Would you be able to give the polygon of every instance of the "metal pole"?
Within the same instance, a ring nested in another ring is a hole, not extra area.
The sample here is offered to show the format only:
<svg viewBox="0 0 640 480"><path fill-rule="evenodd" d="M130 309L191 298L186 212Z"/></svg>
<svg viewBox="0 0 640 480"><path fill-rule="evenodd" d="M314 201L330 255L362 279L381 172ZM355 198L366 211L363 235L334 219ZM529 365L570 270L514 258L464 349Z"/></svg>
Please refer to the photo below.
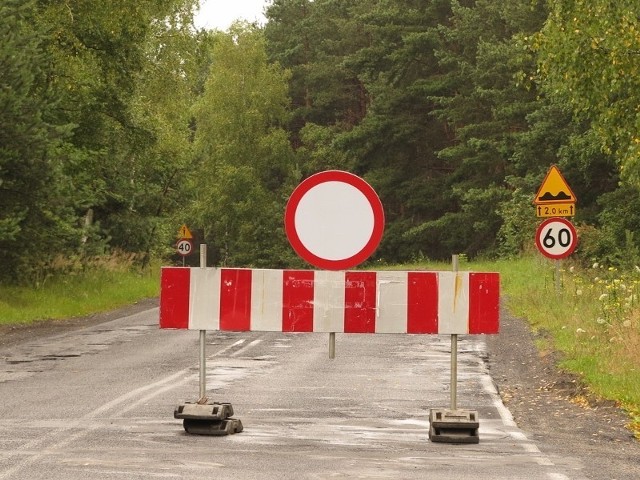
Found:
<svg viewBox="0 0 640 480"><path fill-rule="evenodd" d="M452 334L451 337L451 406L452 411L457 409L457 356L458 334ZM453 271L457 274L459 267L459 259L458 255L452 255L452 267Z"/></svg>
<svg viewBox="0 0 640 480"><path fill-rule="evenodd" d="M555 275L555 292L557 296L559 296L561 291L560 273L561 261L562 260L559 259L555 260L555 267L554 271Z"/></svg>
<svg viewBox="0 0 640 480"><path fill-rule="evenodd" d="M329 359L335 359L335 332L331 332L329 335Z"/></svg>
<svg viewBox="0 0 640 480"><path fill-rule="evenodd" d="M206 330L199 330L199 361L200 365L199 372L199 397L201 400L205 398L206 394ZM207 248L206 244L200 244L200 268L206 268L207 258Z"/></svg>

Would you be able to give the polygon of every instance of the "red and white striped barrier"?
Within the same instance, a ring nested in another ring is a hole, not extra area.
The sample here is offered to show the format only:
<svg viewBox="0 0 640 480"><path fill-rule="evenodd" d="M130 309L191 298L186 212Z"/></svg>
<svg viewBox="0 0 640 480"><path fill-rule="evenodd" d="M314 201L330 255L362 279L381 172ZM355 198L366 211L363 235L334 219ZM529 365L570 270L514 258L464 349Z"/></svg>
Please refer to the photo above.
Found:
<svg viewBox="0 0 640 480"><path fill-rule="evenodd" d="M499 277L498 273L405 271L334 271L163 267L161 276L160 328L178 329L243 331L444 334L497 334L499 329Z"/></svg>

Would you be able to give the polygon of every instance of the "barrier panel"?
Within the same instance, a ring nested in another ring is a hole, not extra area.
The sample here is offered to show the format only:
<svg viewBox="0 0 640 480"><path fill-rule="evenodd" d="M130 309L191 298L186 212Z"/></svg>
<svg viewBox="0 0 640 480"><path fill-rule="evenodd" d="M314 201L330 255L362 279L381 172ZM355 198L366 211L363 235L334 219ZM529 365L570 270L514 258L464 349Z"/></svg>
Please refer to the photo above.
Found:
<svg viewBox="0 0 640 480"><path fill-rule="evenodd" d="M431 271L331 271L174 267L163 267L161 275L160 328L202 330L352 333L425 334L497 334L499 330L499 273Z"/></svg>
<svg viewBox="0 0 640 480"><path fill-rule="evenodd" d="M233 409L230 403L211 402L206 395L206 364L204 336L207 330L230 331L322 332L330 334L330 359L335 357L335 333L402 334L449 334L452 340L451 361L451 409L431 409L429 438L434 442L479 443L477 411L457 409L457 336L463 334L497 334L499 330L499 273L458 271L456 258L454 271L343 271L252 269L197 267L163 267L161 272L160 327L166 329L187 329L200 331L200 400L178 406L174 412L174 418L183 419L187 433L206 435L226 435L243 431L242 421L232 418ZM206 253L201 252L201 265L205 263Z"/></svg>

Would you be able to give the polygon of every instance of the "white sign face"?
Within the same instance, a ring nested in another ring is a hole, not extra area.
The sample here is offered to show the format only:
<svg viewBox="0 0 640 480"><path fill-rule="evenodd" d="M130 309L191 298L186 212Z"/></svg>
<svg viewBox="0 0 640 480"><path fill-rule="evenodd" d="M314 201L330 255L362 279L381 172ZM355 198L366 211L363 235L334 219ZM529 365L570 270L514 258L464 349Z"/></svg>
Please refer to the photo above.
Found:
<svg viewBox="0 0 640 480"><path fill-rule="evenodd" d="M335 261L354 256L364 248L371 237L374 227L374 215L373 210L366 196L357 188L347 183L333 181L319 184L311 189L302 197L295 214L295 228L301 242L312 252L322 258Z"/></svg>
<svg viewBox="0 0 640 480"><path fill-rule="evenodd" d="M546 219L538 228L536 234L536 244L540 252L545 256L552 259L560 259L565 258L572 254L577 245L577 233L571 222L563 218L557 217Z"/></svg>
<svg viewBox="0 0 640 480"><path fill-rule="evenodd" d="M305 260L315 266L331 270L338 270L354 267L369 257L378 246L384 227L384 213L379 198L371 186L359 177L343 171L325 171L309 177L298 186L289 199L285 215L285 224L287 236L294 250Z"/></svg>

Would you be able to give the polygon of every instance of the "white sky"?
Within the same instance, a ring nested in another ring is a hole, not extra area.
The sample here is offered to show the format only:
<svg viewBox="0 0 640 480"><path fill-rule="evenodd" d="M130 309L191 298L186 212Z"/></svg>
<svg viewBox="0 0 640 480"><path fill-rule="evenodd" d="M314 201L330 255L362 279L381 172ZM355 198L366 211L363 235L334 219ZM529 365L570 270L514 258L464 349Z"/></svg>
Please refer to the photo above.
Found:
<svg viewBox="0 0 640 480"><path fill-rule="evenodd" d="M263 12L266 5L271 3L270 0L201 0L201 7L195 18L195 24L197 28L202 28L223 30L227 30L234 21L239 19L251 22L257 21L263 25L266 21Z"/></svg>

